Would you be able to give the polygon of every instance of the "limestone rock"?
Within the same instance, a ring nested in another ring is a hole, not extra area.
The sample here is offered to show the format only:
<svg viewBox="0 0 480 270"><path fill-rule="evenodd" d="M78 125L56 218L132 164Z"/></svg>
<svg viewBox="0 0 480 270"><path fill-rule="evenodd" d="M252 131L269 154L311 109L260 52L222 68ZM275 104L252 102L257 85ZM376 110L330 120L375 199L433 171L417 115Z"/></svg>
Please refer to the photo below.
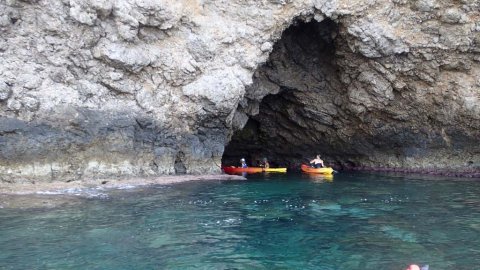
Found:
<svg viewBox="0 0 480 270"><path fill-rule="evenodd" d="M115 67L119 67L131 72L136 73L140 71L151 63L153 59L149 53L149 48L145 46L129 46L125 44L121 44L111 43L104 41L94 48L93 53L94 57L105 61Z"/></svg>
<svg viewBox="0 0 480 270"><path fill-rule="evenodd" d="M461 22L465 22L466 18L465 14L462 13L459 9L455 8L449 8L448 10L447 8L442 16L442 21L447 23L451 23L453 24Z"/></svg>
<svg viewBox="0 0 480 270"><path fill-rule="evenodd" d="M357 50L367 57L371 57L373 58L395 54L405 53L409 52L409 48L400 37L396 36L392 27L386 23L376 20L371 21L366 19L365 21L361 21L356 25L352 25L348 30L349 34L358 38L351 46L352 46L354 50Z"/></svg>
<svg viewBox="0 0 480 270"><path fill-rule="evenodd" d="M112 176L219 172L218 164L250 150L266 153L286 164L319 150L331 161L343 166L377 166L461 169L468 163L471 170L478 170L479 159L480 115L479 111L480 31L478 2L472 1L453 2L434 0L404 1L347 0L203 1L179 0L105 0L23 1L0 1L0 166L0 181L70 179ZM239 142L238 138L252 138Z"/></svg>
<svg viewBox="0 0 480 270"><path fill-rule="evenodd" d="M438 5L436 0L418 0L420 1L416 1L416 7L417 7L419 11L426 12L432 12Z"/></svg>
<svg viewBox="0 0 480 270"><path fill-rule="evenodd" d="M8 99L11 96L12 92L11 88L4 82L0 81L0 101L4 101Z"/></svg>

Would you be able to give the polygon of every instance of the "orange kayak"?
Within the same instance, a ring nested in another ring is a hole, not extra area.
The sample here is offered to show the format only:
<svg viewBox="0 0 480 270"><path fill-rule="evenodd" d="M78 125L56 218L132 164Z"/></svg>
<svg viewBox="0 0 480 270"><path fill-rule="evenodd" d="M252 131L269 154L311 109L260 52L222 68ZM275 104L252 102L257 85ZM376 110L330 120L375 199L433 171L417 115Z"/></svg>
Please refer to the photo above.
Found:
<svg viewBox="0 0 480 270"><path fill-rule="evenodd" d="M301 170L304 172L311 173L328 174L333 174L334 171L333 168L329 167L317 168L313 168L307 165L303 164L301 166Z"/></svg>
<svg viewBox="0 0 480 270"><path fill-rule="evenodd" d="M248 173L252 173L271 172L286 172L287 169L285 168L272 168L252 167L242 168L240 167L231 166L227 167L222 167L223 171L228 174L242 173L243 172Z"/></svg>

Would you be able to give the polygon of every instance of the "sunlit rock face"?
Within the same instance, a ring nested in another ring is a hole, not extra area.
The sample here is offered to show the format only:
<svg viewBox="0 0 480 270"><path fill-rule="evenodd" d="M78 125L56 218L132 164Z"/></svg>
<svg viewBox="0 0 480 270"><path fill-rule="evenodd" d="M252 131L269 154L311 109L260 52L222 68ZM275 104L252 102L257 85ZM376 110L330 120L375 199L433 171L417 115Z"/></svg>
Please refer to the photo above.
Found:
<svg viewBox="0 0 480 270"><path fill-rule="evenodd" d="M0 2L0 177L3 182L69 180L93 177L219 172L225 145L229 145L224 160L234 162L239 155L267 155L278 163L295 163L320 151L328 161L344 165L419 168L474 169L480 166L480 117L479 84L480 40L479 7L477 2L425 1L228 1L174 0L34 1L7 0ZM243 142L233 133L243 128L249 120L244 133L255 132Z"/></svg>

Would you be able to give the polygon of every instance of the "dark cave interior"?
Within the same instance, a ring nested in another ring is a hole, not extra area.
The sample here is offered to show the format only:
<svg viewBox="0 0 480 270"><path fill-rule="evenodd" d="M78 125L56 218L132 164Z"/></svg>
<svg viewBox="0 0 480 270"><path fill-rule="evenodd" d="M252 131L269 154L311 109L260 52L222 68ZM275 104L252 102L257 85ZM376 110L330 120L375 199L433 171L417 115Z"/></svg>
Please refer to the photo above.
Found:
<svg viewBox="0 0 480 270"><path fill-rule="evenodd" d="M335 60L336 39L338 30L338 26L330 20L319 22L313 20L309 22L297 22L285 30L281 38L275 45L268 61L255 72L252 85L246 89L245 99L237 110L243 111L249 118L243 129L235 131L229 144L226 146L222 161L226 165L238 165L240 158L246 158L249 165L256 166L264 157L268 158L272 166L297 167L299 163L305 162L317 154L321 154L331 164L335 164L335 157L338 153L335 142L330 138L330 134L335 133L335 118L339 115L335 101L336 93L342 88ZM258 103L258 110L251 110L251 104Z"/></svg>

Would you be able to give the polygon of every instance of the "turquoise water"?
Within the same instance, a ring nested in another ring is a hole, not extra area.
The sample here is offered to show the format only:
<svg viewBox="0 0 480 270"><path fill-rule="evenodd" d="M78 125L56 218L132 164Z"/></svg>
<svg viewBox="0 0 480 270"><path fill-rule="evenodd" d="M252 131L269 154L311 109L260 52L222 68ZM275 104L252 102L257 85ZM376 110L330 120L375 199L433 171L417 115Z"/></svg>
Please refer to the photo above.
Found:
<svg viewBox="0 0 480 270"><path fill-rule="evenodd" d="M480 269L480 182L424 177L341 173L335 176L333 180L297 174L281 175L253 176L247 181L220 182L216 181L191 182L145 189L117 190L96 198L86 198L74 205L51 208L21 209L0 209L0 269L336 269L403 269L409 263L430 264L430 270L447 269Z"/></svg>

